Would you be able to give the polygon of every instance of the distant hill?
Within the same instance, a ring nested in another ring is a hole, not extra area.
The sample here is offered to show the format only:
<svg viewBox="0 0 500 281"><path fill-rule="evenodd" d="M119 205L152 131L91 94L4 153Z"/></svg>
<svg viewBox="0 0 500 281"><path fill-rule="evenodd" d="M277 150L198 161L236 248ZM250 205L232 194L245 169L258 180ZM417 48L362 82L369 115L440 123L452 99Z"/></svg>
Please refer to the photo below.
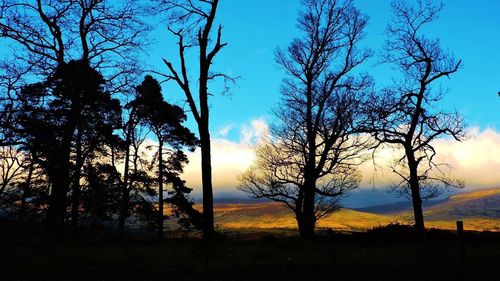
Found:
<svg viewBox="0 0 500 281"><path fill-rule="evenodd" d="M430 219L458 219L466 217L476 217L500 219L500 188L496 188L492 189L488 189L464 193L453 195L439 204L431 206L425 210L425 215Z"/></svg>
<svg viewBox="0 0 500 281"><path fill-rule="evenodd" d="M273 202L268 202L264 203L244 204L215 204L215 221L218 226L225 229L292 229L296 228L296 221L293 212L281 204ZM398 219L395 215L394 217L361 212L349 209L341 209L341 210L323 219L318 222L318 227L323 228L332 228L343 231L359 231L368 229L375 226L387 224Z"/></svg>
<svg viewBox="0 0 500 281"><path fill-rule="evenodd" d="M455 229L455 220L462 220L465 224L465 229L472 230L485 230L500 231L500 188L469 192L453 195L444 200L430 201L425 204L424 211L427 226L448 229ZM273 202L250 202L245 200L236 203L232 200L226 200L232 203L215 203L216 224L222 229L296 229L296 223L293 212L288 209L281 204ZM360 231L397 221L403 223L411 223L413 216L410 202L402 202L359 209L343 209L319 221L317 225L320 228L331 228L342 231Z"/></svg>
<svg viewBox="0 0 500 281"><path fill-rule="evenodd" d="M396 214L398 213L412 210L412 205L411 201L403 201L399 202L393 203L373 206L362 208L352 208L358 211L379 214ZM424 201L423 204L424 208L429 207L440 204L448 200L449 199L443 199L441 200L432 200Z"/></svg>
<svg viewBox="0 0 500 281"><path fill-rule="evenodd" d="M423 204L425 214L427 218L436 218L457 219L465 217L479 217L496 218L500 219L500 188L487 189L469 192L452 195L445 199L425 201ZM379 214L399 214L412 211L412 203L408 201L372 206L364 208L356 208L357 211Z"/></svg>

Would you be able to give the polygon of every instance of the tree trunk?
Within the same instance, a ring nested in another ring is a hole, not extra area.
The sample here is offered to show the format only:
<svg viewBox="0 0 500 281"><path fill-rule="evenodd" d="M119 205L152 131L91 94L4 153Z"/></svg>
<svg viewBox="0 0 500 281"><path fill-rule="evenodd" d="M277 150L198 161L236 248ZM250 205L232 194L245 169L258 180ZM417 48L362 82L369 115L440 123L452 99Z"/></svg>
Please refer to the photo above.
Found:
<svg viewBox="0 0 500 281"><path fill-rule="evenodd" d="M206 50L208 39L200 40L200 83L199 87L200 113L201 120L198 124L200 134L202 175L203 195L203 237L206 239L211 239L215 231L214 226L213 197L212 175L211 158L211 144L209 128L209 117L208 94L208 74L210 66L206 60Z"/></svg>
<svg viewBox="0 0 500 281"><path fill-rule="evenodd" d="M305 181L307 182L304 186L303 214L302 223L300 234L301 238L311 239L314 237L315 233L316 214L315 213L315 180L306 179Z"/></svg>
<svg viewBox="0 0 500 281"><path fill-rule="evenodd" d="M299 234L299 238L300 236L302 238L306 236L305 230L304 221L303 215L301 211L297 211L296 209L295 214L295 215L298 227Z"/></svg>
<svg viewBox="0 0 500 281"><path fill-rule="evenodd" d="M303 187L304 193L303 209L302 230L300 234L302 238L311 239L314 237L314 232L316 220L315 211L315 189L316 181L315 177L316 161L316 134L313 123L313 102L312 83L313 80L308 74L307 77L308 82L306 88L306 121L307 149L307 155L305 155L305 160L304 183Z"/></svg>
<svg viewBox="0 0 500 281"><path fill-rule="evenodd" d="M61 160L57 161L59 166L51 175L52 186L49 198L49 204L46 221L46 233L47 237L51 243L58 244L63 241L63 234L64 222L66 211L66 198L68 187L70 182L69 171L69 150L61 153L67 155L67 157L63 156L61 158L66 158L67 161Z"/></svg>
<svg viewBox="0 0 500 281"><path fill-rule="evenodd" d="M119 242L123 242L125 235L125 223L128 215L129 193L128 183L129 185L129 165L130 157L131 135L131 131L134 127L129 125L129 128L127 128L126 137L126 141L124 171L124 178L122 186L121 195L122 196L120 204L119 219L118 232L119 230Z"/></svg>
<svg viewBox="0 0 500 281"><path fill-rule="evenodd" d="M66 215L67 199L67 194L71 180L70 177L70 161L71 149L74 136L80 117L81 111L80 98L80 92L71 92L71 104L67 123L65 124L60 145L53 156L52 166L50 169L49 177L52 183L52 187L49 198L49 204L46 221L46 234L49 240L55 244L61 243L63 239L64 221ZM71 89L70 85L65 86Z"/></svg>
<svg viewBox="0 0 500 281"><path fill-rule="evenodd" d="M33 173L34 167L33 163L30 161L28 173L26 181L23 183L21 203L19 215L19 221L23 221L25 219L27 206L27 199L30 192Z"/></svg>
<svg viewBox="0 0 500 281"><path fill-rule="evenodd" d="M412 202L414 214L415 226L418 235L419 235L422 239L425 233L424 216L423 218L422 200L420 194L420 187L418 177L418 165L415 159L414 155L412 151L407 149L407 154L408 164L410 172L410 177L409 181L411 192Z"/></svg>
<svg viewBox="0 0 500 281"><path fill-rule="evenodd" d="M78 231L79 212L80 202L80 185L81 169L83 165L82 146L82 141L81 143L82 135L81 128L79 128L76 137L76 144L75 148L76 152L75 168L73 176L72 191L72 209L71 213L72 225L72 231L73 239L77 239Z"/></svg>
<svg viewBox="0 0 500 281"><path fill-rule="evenodd" d="M158 239L163 239L164 216L164 208L163 187L163 155L162 153L163 143L161 140L161 134L159 134L158 137L159 141L158 158L159 163L158 164L158 181L159 189L158 193L159 197L158 223Z"/></svg>
<svg viewBox="0 0 500 281"><path fill-rule="evenodd" d="M52 187L49 198L49 204L46 221L46 234L48 235L48 239L55 244L61 243L63 239L64 221L66 213L67 198L67 194L70 183L70 168L69 170L70 160L71 146L76 126L77 118L75 118L75 112L79 112L79 107L74 103L72 106L72 114L69 119L64 135L62 139L60 148L54 158L53 166L51 168L51 172L49 177L52 183Z"/></svg>
<svg viewBox="0 0 500 281"><path fill-rule="evenodd" d="M211 157L211 150L210 135L208 129L208 121L205 128L200 128L201 156L202 181L203 189L203 237L206 239L211 239L215 231L214 226L213 198L212 176Z"/></svg>

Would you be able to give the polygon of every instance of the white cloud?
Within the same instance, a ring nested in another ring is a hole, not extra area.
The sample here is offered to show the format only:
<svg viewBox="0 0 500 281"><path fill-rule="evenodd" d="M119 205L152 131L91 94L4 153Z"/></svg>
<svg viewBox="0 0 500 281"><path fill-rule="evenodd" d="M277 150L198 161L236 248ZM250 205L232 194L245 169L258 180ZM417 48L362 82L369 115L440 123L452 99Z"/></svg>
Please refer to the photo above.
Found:
<svg viewBox="0 0 500 281"><path fill-rule="evenodd" d="M465 179L467 186L476 187L500 187L500 133L492 129L488 129L481 131L477 128L470 128L470 137L467 141L459 142L442 139L436 142L436 146L440 160L452 165L454 174L458 177Z"/></svg>
<svg viewBox="0 0 500 281"><path fill-rule="evenodd" d="M437 161L452 165L451 175L465 180L468 187L493 187L500 186L500 133L492 129L480 130L476 128L470 128L470 139L460 142L448 139L439 139L434 145L438 153ZM223 192L234 191L238 183L238 175L251 165L255 158L255 146L268 132L268 125L264 119L256 119L239 128L240 138L237 142L226 138L228 130L237 130L234 125L219 131L219 137L212 138L212 163L214 192ZM361 168L363 179L362 185L372 187L371 179L375 179L376 187L385 187L398 179L389 169L379 169L375 175L372 161L367 161ZM190 161L185 170L184 177L187 181L189 186L195 188L198 194L201 190L201 156L199 149L188 155ZM377 153L377 164L383 167L388 167L390 162L396 157L402 155L400 151L386 148Z"/></svg>
<svg viewBox="0 0 500 281"><path fill-rule="evenodd" d="M465 180L466 187L474 188L491 187L500 187L500 133L492 129L488 129L481 131L477 128L469 128L469 139L459 142L453 139L445 138L437 140L432 144L437 152L436 163L446 163L450 168L443 168L444 172L452 177ZM372 160L365 163L361 168L363 179L362 185L372 187L374 182L376 187L382 187L390 185L395 182L401 180L395 174L390 171L390 163L396 159L405 156L401 150L386 148L378 151L375 159L377 171L374 173L374 166Z"/></svg>
<svg viewBox="0 0 500 281"><path fill-rule="evenodd" d="M227 132L234 127L233 125L223 128L219 133L220 137L213 138L211 143L212 147L212 175L214 188L216 192L234 191L238 183L237 176L252 164L255 158L255 145L268 133L268 126L264 119L254 119L250 124L241 126L240 131L240 141L232 141L227 139L224 134L225 128L229 128ZM190 163L186 166L183 177L187 182L188 186L195 189L197 193L201 193L201 152L198 148L195 152L188 154Z"/></svg>
<svg viewBox="0 0 500 281"><path fill-rule="evenodd" d="M227 125L223 127L218 130L218 133L221 138L226 138L231 130L234 128L234 124L231 124Z"/></svg>
<svg viewBox="0 0 500 281"><path fill-rule="evenodd" d="M269 129L267 124L265 120L263 119L258 119L251 121L251 124L242 126L240 142L245 144L250 145L257 143L259 141L268 133Z"/></svg>

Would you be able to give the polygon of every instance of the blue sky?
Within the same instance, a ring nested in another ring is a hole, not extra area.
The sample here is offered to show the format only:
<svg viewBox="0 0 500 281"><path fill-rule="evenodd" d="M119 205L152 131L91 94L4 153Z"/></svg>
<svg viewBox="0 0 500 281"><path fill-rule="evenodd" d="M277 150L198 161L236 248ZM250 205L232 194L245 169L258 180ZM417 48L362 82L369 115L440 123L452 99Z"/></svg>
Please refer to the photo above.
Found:
<svg viewBox="0 0 500 281"><path fill-rule="evenodd" d="M252 163L254 155L254 140L259 138L273 119L271 111L280 99L280 85L284 74L274 62L274 52L277 47L286 47L292 39L300 35L296 28L296 18L301 7L300 0L221 0L216 23L224 25L223 40L229 44L215 59L214 70L241 77L233 88L231 96L221 96L216 87L212 89L211 106L211 127L213 142L212 153L215 194L235 194L238 175ZM426 29L426 35L432 38L439 38L443 47L448 49L463 61L463 68L442 84L449 92L438 106L446 110L457 110L463 114L472 133L470 140L458 144L449 140L442 140L436 144L442 159L456 168L455 175L464 178L468 187L475 188L500 186L500 102L497 93L500 89L500 0L444 0L445 7L439 19ZM384 30L391 16L390 0L354 0L356 6L370 18L363 46L374 50L376 55L363 66L362 70L370 73L375 79L377 87L388 85L397 74L390 66L378 64L379 58L378 53L385 41ZM159 24L149 37L156 42L146 49L141 63L160 72L168 72L161 58L167 58L176 64L178 53L175 38L166 30L166 24ZM348 200L350 206L365 206L394 200L393 196L380 190L370 193L372 185L368 183L374 167L365 167L363 189ZM195 188L195 194L199 194L201 185L199 151L189 155L190 163L186 168L184 176L189 186ZM177 86L172 83L164 85L164 96L171 102L182 104L184 97ZM191 81L196 82L196 53L192 53L188 60L192 74ZM388 187L390 178L387 173L382 175L377 187ZM195 122L190 118L186 125L196 132ZM0 48L0 55L6 51Z"/></svg>
<svg viewBox="0 0 500 281"><path fill-rule="evenodd" d="M257 138L264 124L272 122L271 110L279 102L281 81L284 75L274 61L274 52L277 47L286 47L293 38L301 35L296 28L296 19L301 6L299 0L221 0L217 20L224 26L223 38L228 45L215 60L214 69L240 77L230 96L222 96L216 93L211 99L211 127L213 142L213 174L216 197L235 195L238 174L251 163L253 147L246 141L253 136ZM464 178L469 188L499 186L500 176L497 172L500 167L500 162L495 155L500 154L500 99L497 94L500 88L500 1L492 0L447 0L438 20L429 25L425 32L431 38L439 38L443 47L453 52L456 57L462 59L463 67L458 73L443 81L442 86L449 91L438 107L451 111L456 109L464 115L468 128L473 128L470 141L458 144L444 140L438 144L443 160L452 165L456 176ZM388 65L380 65L378 54L385 41L384 31L391 16L390 0L355 0L355 4L369 19L366 38L362 45L375 50L375 56L363 66L363 71L369 72L375 79L377 87L387 86L398 73ZM157 41L149 51L147 60L157 71L167 71L160 58L167 58L176 61L177 51L174 39L161 24L151 37ZM364 173L364 189L349 197L345 202L349 206L366 206L400 200L380 189L373 191L369 183L372 167L367 167ZM189 156L191 161L186 170L185 177L189 185L195 188L195 194L200 193L199 152ZM163 94L171 101L183 101L182 93L173 85L166 85ZM376 184L378 189L390 185L388 173L381 175L382 180ZM195 123L191 119L187 125L196 132ZM192 64L193 71L198 66ZM195 81L194 75L190 80Z"/></svg>
<svg viewBox="0 0 500 281"><path fill-rule="evenodd" d="M224 26L223 39L229 44L216 59L214 69L241 77L233 88L231 96L222 96L215 93L211 100L211 126L214 133L227 126L238 127L259 117L272 122L271 110L279 99L279 89L283 74L274 61L274 51L278 46L285 47L293 37L300 36L296 28L296 17L301 6L299 0L267 0L237 1L221 0L218 15L218 22ZM445 7L439 19L430 25L426 32L429 37L439 38L443 47L448 49L463 60L463 68L443 84L449 91L440 106L449 110L456 109L466 116L467 126L500 130L500 99L496 94L500 89L500 18L497 13L500 9L500 1L490 0L469 1L465 0L444 1ZM363 68L373 75L378 86L386 85L397 74L390 66L378 64L377 52L383 45L385 38L384 31L391 14L389 0L356 0L355 5L370 18L366 38L362 44L375 50L375 55ZM160 58L164 57L175 61L177 53L174 38L160 25L152 35L156 42L149 53L148 61L156 70L167 71ZM180 100L183 96L175 87L167 86L164 94L171 100ZM230 130L226 138L236 140L241 137L237 130ZM194 129L194 124L191 120L188 125Z"/></svg>

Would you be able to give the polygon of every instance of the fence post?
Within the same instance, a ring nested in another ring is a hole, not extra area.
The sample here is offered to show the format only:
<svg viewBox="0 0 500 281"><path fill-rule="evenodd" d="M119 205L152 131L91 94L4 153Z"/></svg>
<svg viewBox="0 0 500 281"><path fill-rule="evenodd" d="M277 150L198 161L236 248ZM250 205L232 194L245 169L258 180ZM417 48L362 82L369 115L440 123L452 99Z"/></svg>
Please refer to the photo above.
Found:
<svg viewBox="0 0 500 281"><path fill-rule="evenodd" d="M459 258L461 262L464 262L466 257L465 244L464 230L464 226L463 221L456 221L457 230L458 242L458 250Z"/></svg>

